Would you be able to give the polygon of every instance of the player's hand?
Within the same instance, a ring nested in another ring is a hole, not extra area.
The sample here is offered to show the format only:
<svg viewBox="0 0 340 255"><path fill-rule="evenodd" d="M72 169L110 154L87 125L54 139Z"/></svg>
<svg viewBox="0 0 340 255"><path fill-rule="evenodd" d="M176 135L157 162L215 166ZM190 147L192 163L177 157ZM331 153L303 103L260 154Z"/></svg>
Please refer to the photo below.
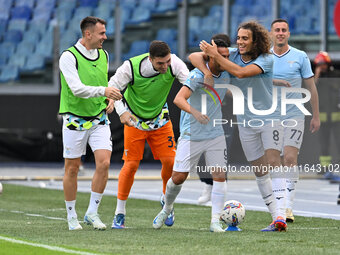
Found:
<svg viewBox="0 0 340 255"><path fill-rule="evenodd" d="M192 110L191 108L192 114L196 120L200 123L205 125L208 124L208 123L210 120L208 116L203 114L195 109L192 108Z"/></svg>
<svg viewBox="0 0 340 255"><path fill-rule="evenodd" d="M291 87L291 85L288 81L277 79L273 79L273 84L276 86Z"/></svg>
<svg viewBox="0 0 340 255"><path fill-rule="evenodd" d="M112 112L114 109L114 100L108 98L106 99L107 105L107 107L105 109L107 114L113 113Z"/></svg>
<svg viewBox="0 0 340 255"><path fill-rule="evenodd" d="M311 120L310 125L310 129L311 133L313 133L317 132L320 128L320 119L318 118L313 117Z"/></svg>
<svg viewBox="0 0 340 255"><path fill-rule="evenodd" d="M131 127L135 126L136 120L136 118L129 112L127 111L123 113L120 117L120 119L121 123L130 127Z"/></svg>
<svg viewBox="0 0 340 255"><path fill-rule="evenodd" d="M106 87L105 90L105 96L108 98L115 100L119 100L123 97L122 96L119 89L118 89L114 87Z"/></svg>
<svg viewBox="0 0 340 255"><path fill-rule="evenodd" d="M211 73L209 74L205 74L204 77L204 84L205 84L209 85L213 87L214 83L214 80L212 75Z"/></svg>
<svg viewBox="0 0 340 255"><path fill-rule="evenodd" d="M219 54L217 50L217 47L214 41L212 39L212 45L211 45L205 41L203 40L202 40L199 45L200 49L206 54L210 57L214 57L218 55Z"/></svg>

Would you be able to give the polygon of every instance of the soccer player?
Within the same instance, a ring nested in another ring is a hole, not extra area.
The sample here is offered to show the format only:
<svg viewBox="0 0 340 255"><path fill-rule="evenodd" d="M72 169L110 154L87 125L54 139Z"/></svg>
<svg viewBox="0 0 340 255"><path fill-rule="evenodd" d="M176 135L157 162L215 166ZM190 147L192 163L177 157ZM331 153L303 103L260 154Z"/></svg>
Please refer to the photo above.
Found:
<svg viewBox="0 0 340 255"><path fill-rule="evenodd" d="M155 218L153 222L153 228L160 229L173 209L174 202L181 189L182 185L185 181L190 171L195 168L201 155L204 153L207 166L211 170L213 179L212 194L212 207L210 231L215 232L224 232L220 222L220 217L224 204L224 199L226 187L225 176L223 169L226 165L226 143L222 125L214 126L214 119L222 119L221 103L227 91L226 87L218 88L216 84L229 84L229 74L223 70L217 62L212 58L210 58L207 66L213 75L214 81L214 87L204 84L204 74L196 68L190 74L184 85L175 97L174 102L181 110L180 131L180 136L172 176L167 183L165 197L165 204L162 210ZM216 39L215 42L219 53L224 59L229 56L228 46L224 41ZM206 113L204 113L201 99L203 95L207 96L206 105Z"/></svg>
<svg viewBox="0 0 340 255"><path fill-rule="evenodd" d="M81 22L80 26L82 33L82 38L73 46L63 52L59 60L61 83L60 108L59 112L63 117L63 155L65 159L65 172L63 180L63 184L69 230L77 230L82 228L78 221L75 208L77 187L77 177L81 160L81 156L85 155L87 143L90 145L95 156L96 168L92 181L90 203L84 218L85 223L91 224L96 229L104 230L106 227L100 219L97 212L107 181L112 148L111 135L107 114L111 113L114 108L114 104L113 100L118 100L122 97L119 90L115 88L108 88L108 55L106 51L102 49L102 44L106 38L105 31L106 22L100 18L92 17L86 17ZM108 100L105 98L112 98Z"/></svg>
<svg viewBox="0 0 340 255"><path fill-rule="evenodd" d="M165 193L166 183L171 176L176 150L173 129L166 100L173 83L176 77L183 84L187 78L189 71L184 62L178 58L175 54L171 54L169 46L164 41L153 41L150 45L149 52L132 58L126 61L118 68L116 74L109 80L109 86L113 86L122 91L126 89L122 100L115 103L116 111L120 118L122 124L124 124L124 151L123 156L124 164L119 174L117 204L114 218L112 228L117 229L125 228L126 202L133 184L135 174L143 155L146 140L150 146L155 159L161 161L162 165L161 175L163 180L163 194ZM169 216L166 223L169 227L174 223L174 211ZM160 201L163 205L163 196Z"/></svg>
<svg viewBox="0 0 340 255"><path fill-rule="evenodd" d="M251 163L254 168L257 182L261 195L273 218L273 222L266 228L262 231L285 231L287 226L285 219L285 180L282 171L277 171L280 167L280 154L282 139L282 132L283 128L275 122L270 121L270 115L258 115L249 109L248 105L252 104L255 109L269 112L272 108L273 66L273 58L270 52L270 37L268 31L261 25L254 21L250 21L241 24L238 29L237 42L238 48L230 49L230 59L222 58L218 53L215 45L211 45L204 41L200 42L200 48L209 56L213 57L221 66L225 70L231 74L231 83L236 85L242 90L244 97L244 115L237 115L237 121L239 129L239 134L242 146L247 159ZM202 53L193 53L189 57L194 66L198 67L204 74L209 74L209 70L205 67ZM272 174L272 180L268 173L267 169L277 169ZM248 95L248 90L252 90L252 94ZM251 100L254 102L247 102Z"/></svg>
<svg viewBox="0 0 340 255"><path fill-rule="evenodd" d="M197 171L197 173L200 179L200 181L204 183L204 187L200 196L198 199L198 204L203 204L211 200L211 193L213 185L213 179L210 173L206 171L202 172L203 171ZM229 48L231 44L229 36L225 34L216 34L210 39L215 40L217 39L222 40L226 43ZM208 78L208 80L206 76L204 81L206 84L213 85L213 81L211 84L210 80L214 78L211 76ZM227 148L229 149L229 142L231 141L232 135L229 134L229 136L227 139ZM232 129L231 128L230 133L232 133Z"/></svg>
<svg viewBox="0 0 340 255"><path fill-rule="evenodd" d="M319 130L320 126L318 95L314 80L314 75L312 71L310 61L306 53L289 45L288 42L290 35L288 22L284 19L277 19L272 22L270 31L273 43L272 51L274 58L273 78L278 79L285 80L289 82L292 88L301 88L303 82L311 94L312 118L308 129L313 133ZM287 222L294 222L294 217L292 210L293 202L295 195L296 186L299 176L299 172L297 168L297 161L299 150L303 140L305 116L294 104L287 104L287 115L281 115L281 90L278 86L278 107L274 118L278 118L282 120L294 120L296 124L294 127L285 127L283 134L283 151L282 164L290 170L286 180L286 216ZM286 95L286 98L293 99L302 99L301 93L293 93L291 92Z"/></svg>

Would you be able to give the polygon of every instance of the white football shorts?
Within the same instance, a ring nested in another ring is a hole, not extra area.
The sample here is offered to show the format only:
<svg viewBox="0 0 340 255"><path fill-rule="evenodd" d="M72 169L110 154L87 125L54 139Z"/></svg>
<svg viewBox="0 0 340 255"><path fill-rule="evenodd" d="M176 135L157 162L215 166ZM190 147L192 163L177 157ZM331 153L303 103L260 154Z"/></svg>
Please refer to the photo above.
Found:
<svg viewBox="0 0 340 255"><path fill-rule="evenodd" d="M261 127L248 127L238 126L239 130L239 136L244 153L248 161L253 161L258 159L264 155L265 150L272 149L276 150L281 151L282 147L283 139L283 127L278 123L274 123L274 125L271 123L265 125Z"/></svg>
<svg viewBox="0 0 340 255"><path fill-rule="evenodd" d="M283 147L290 146L295 147L298 149L300 149L303 139L305 123L305 120L303 119L295 119L296 123L297 123L295 127L284 127L283 143Z"/></svg>
<svg viewBox="0 0 340 255"><path fill-rule="evenodd" d="M177 147L175 161L173 170L179 172L190 172L190 170L194 171L201 156L203 152L205 155L206 166L211 167L227 167L227 153L225 137L224 136L220 136L210 140L193 141L181 139L179 139Z"/></svg>
<svg viewBox="0 0 340 255"><path fill-rule="evenodd" d="M108 125L95 125L88 130L84 130L80 131L76 130L72 130L65 128L62 129L63 141L63 157L72 159L81 157L81 156L86 154L87 143L89 144L93 152L99 149L103 149L107 150L112 151L112 142L110 126Z"/></svg>

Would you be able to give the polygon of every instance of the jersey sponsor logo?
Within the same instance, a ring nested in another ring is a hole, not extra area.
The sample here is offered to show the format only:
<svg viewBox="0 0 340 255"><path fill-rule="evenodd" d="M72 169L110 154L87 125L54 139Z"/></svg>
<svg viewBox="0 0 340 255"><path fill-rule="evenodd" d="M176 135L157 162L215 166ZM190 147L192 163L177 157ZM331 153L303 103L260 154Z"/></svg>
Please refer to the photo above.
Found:
<svg viewBox="0 0 340 255"><path fill-rule="evenodd" d="M286 61L289 63L290 67L293 67L293 64L297 62L295 61Z"/></svg>

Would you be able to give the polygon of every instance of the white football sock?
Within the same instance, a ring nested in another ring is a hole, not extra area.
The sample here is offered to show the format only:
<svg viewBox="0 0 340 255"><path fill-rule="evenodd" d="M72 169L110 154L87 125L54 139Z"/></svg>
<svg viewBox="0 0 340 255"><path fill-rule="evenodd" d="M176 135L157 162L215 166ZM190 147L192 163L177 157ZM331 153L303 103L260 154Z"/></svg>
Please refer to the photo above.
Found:
<svg viewBox="0 0 340 255"><path fill-rule="evenodd" d="M274 199L272 187L272 184L269 173L265 175L260 177L256 177L257 184L260 192L264 201L267 206L270 213L274 221L276 218L276 200Z"/></svg>
<svg viewBox="0 0 340 255"><path fill-rule="evenodd" d="M295 197L296 189L296 185L298 181L299 177L299 173L297 169L297 167L291 167L290 170L291 170L290 173L294 173L289 175L289 178L286 179L286 207L290 209L294 208L293 207L293 202Z"/></svg>
<svg viewBox="0 0 340 255"><path fill-rule="evenodd" d="M164 211L169 214L171 211L173 207L173 204L182 187L182 184L178 185L174 184L172 178L170 178L167 183L165 197L165 204L163 208Z"/></svg>
<svg viewBox="0 0 340 255"><path fill-rule="evenodd" d="M128 200L121 200L117 198L117 203L115 213L115 215L120 214L124 214L125 216L126 212L126 201Z"/></svg>
<svg viewBox="0 0 340 255"><path fill-rule="evenodd" d="M65 201L66 208L67 212L67 218L68 220L72 218L77 218L77 216L75 208L76 200L72 200L74 201Z"/></svg>
<svg viewBox="0 0 340 255"><path fill-rule="evenodd" d="M272 182L273 194L275 198L276 202L276 216L278 217L280 216L286 219L286 179L284 178L280 178L274 177L273 179L272 177Z"/></svg>
<svg viewBox="0 0 340 255"><path fill-rule="evenodd" d="M99 205L100 205L101 200L103 195L102 193L98 193L91 191L90 201L89 204L86 214L97 214Z"/></svg>
<svg viewBox="0 0 340 255"><path fill-rule="evenodd" d="M212 208L212 213L211 222L219 222L220 216L223 209L224 203L226 186L226 182L224 180L223 182L213 181L213 185L211 194Z"/></svg>

